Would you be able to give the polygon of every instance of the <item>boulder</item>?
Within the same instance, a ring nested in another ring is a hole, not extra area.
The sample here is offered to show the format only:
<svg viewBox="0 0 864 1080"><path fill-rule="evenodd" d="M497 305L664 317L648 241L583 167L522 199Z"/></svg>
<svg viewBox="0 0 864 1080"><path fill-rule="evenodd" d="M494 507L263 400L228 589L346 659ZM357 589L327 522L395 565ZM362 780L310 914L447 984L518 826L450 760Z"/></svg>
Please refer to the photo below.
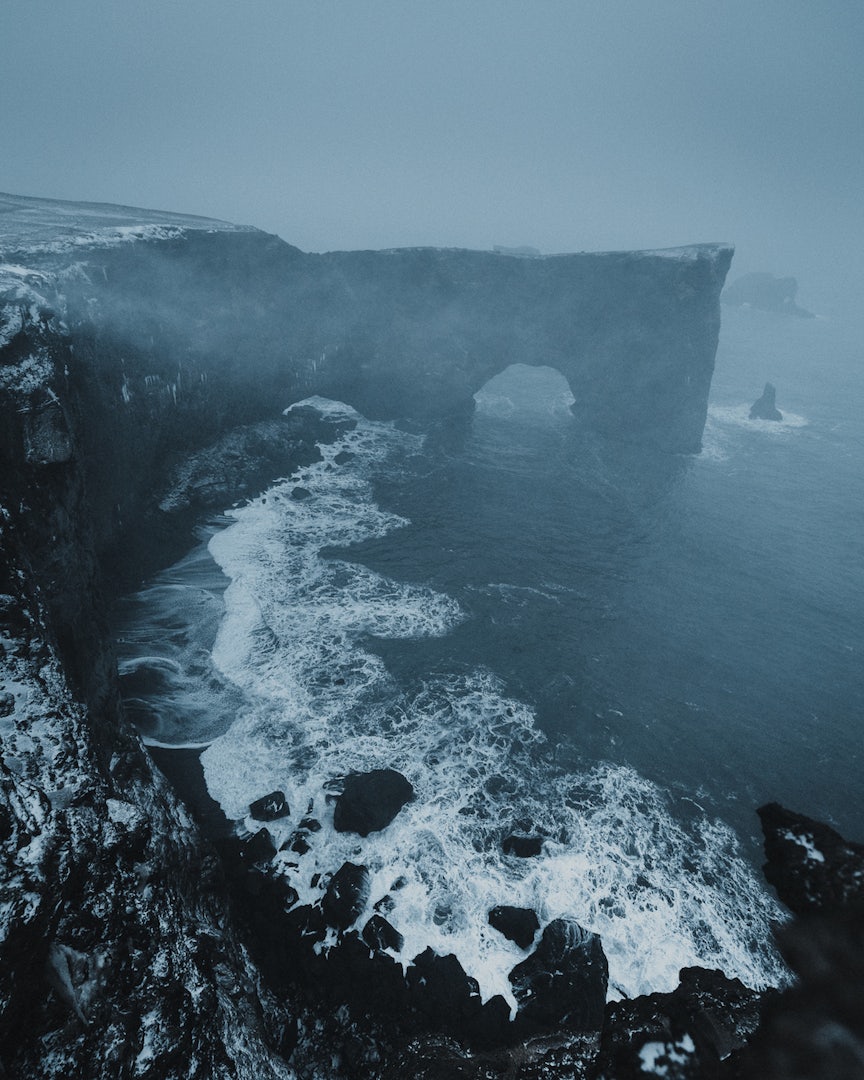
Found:
<svg viewBox="0 0 864 1080"><path fill-rule="evenodd" d="M608 965L599 936L584 929L572 918L559 918L548 924L534 952L511 971L509 977L519 1008L517 1023L522 1033L526 1035L563 1028L580 1032L599 1031L602 1026L608 979Z"/></svg>
<svg viewBox="0 0 864 1080"><path fill-rule="evenodd" d="M352 774L345 778L342 791L337 800L334 812L334 828L339 832L354 832L366 837L370 832L382 830L390 824L404 805L413 799L414 794L412 784L396 770L384 769L361 774Z"/></svg>
<svg viewBox="0 0 864 1080"><path fill-rule="evenodd" d="M341 930L347 929L356 919L362 911L368 900L370 889L369 873L366 867L346 862L331 878L322 901L322 910L328 925Z"/></svg>
<svg viewBox="0 0 864 1080"><path fill-rule="evenodd" d="M508 906L496 906L488 912L488 921L491 926L516 944L519 948L526 949L532 944L536 933L539 928L539 920L535 912L531 909Z"/></svg>
<svg viewBox="0 0 864 1080"><path fill-rule="evenodd" d="M300 486L295 486L292 490L290 496L294 501L301 501L311 497L311 493L307 488Z"/></svg>
<svg viewBox="0 0 864 1080"><path fill-rule="evenodd" d="M776 803L769 803L758 810L765 839L764 844L767 861L764 867L765 878L775 887L782 902L796 914L835 909L864 904L864 845L848 841L827 825L788 810Z"/></svg>
<svg viewBox="0 0 864 1080"><path fill-rule="evenodd" d="M241 842L240 855L242 861L247 864L260 864L269 862L276 853L276 847L271 835L266 828L262 828L249 836Z"/></svg>
<svg viewBox="0 0 864 1080"><path fill-rule="evenodd" d="M762 395L752 406L749 413L749 419L759 419L782 422L783 415L776 407L775 399L776 395L776 389L770 382L766 382Z"/></svg>
<svg viewBox="0 0 864 1080"><path fill-rule="evenodd" d="M290 810L284 794L281 790L277 790L252 802L249 806L249 816L258 821L268 822L290 815Z"/></svg>
<svg viewBox="0 0 864 1080"><path fill-rule="evenodd" d="M378 951L390 950L394 952L401 952L404 942L403 936L380 914L375 914L367 922L362 932L362 940L372 949Z"/></svg>

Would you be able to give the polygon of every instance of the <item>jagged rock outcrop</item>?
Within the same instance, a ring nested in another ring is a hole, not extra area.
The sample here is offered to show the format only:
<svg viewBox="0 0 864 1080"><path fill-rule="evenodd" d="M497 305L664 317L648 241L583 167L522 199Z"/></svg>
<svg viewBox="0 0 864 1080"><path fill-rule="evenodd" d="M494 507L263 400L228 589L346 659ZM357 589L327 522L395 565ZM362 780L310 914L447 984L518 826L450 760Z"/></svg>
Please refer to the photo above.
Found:
<svg viewBox="0 0 864 1080"><path fill-rule="evenodd" d="M750 419L759 419L778 422L783 420L783 415L776 407L776 389L770 382L766 382L761 396L751 407L749 414Z"/></svg>
<svg viewBox="0 0 864 1080"><path fill-rule="evenodd" d="M782 954L797 978L795 983L767 1001L759 1028L739 1058L735 1075L745 1080L852 1080L864 1075L864 845L846 840L831 827L773 803L760 808L767 860L764 871L783 902L799 917L778 930L778 941Z"/></svg>

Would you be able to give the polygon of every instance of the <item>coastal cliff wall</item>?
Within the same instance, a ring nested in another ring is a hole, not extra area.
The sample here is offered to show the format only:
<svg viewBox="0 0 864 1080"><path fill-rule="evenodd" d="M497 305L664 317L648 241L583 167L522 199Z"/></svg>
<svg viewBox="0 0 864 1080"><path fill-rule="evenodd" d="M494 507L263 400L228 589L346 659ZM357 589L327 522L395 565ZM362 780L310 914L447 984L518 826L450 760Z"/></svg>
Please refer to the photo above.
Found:
<svg viewBox="0 0 864 1080"><path fill-rule="evenodd" d="M314 393L339 398L373 417L446 418L471 410L474 392L509 363L550 364L567 375L582 422L604 433L670 451L696 451L700 441L719 327L719 295L732 253L728 248L701 247L669 252L523 258L465 251L420 250L309 255L256 230L112 208L74 209L0 198L0 208L15 225L0 245L0 841L4 862L0 954L0 1062L8 1075L280 1076L279 1055L291 1019L257 984L256 972L230 926L226 899L199 836L121 718L105 595L119 577L160 565L174 536L171 516L158 508L178 467L237 427L270 421L288 435L261 434L260 468L250 482L263 484L309 450L280 417L286 404Z"/></svg>

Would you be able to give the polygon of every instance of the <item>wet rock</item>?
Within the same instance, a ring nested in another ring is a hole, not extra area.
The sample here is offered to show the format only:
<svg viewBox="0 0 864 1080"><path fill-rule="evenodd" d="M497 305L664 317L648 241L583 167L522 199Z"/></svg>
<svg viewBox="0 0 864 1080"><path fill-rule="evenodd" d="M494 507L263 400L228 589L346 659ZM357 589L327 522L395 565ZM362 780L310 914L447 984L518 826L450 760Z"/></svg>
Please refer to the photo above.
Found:
<svg viewBox="0 0 864 1080"><path fill-rule="evenodd" d="M783 420L783 415L776 407L776 389L770 382L766 382L762 395L752 406L749 413L749 419L759 419L779 422Z"/></svg>
<svg viewBox="0 0 864 1080"><path fill-rule="evenodd" d="M340 465L345 464L354 458L355 454L348 451L341 451L334 456L333 460L335 464Z"/></svg>
<svg viewBox="0 0 864 1080"><path fill-rule="evenodd" d="M284 794L281 790L277 790L252 802L249 806L249 816L258 821L268 822L290 815L290 810Z"/></svg>
<svg viewBox="0 0 864 1080"><path fill-rule="evenodd" d="M854 904L864 904L864 845L848 841L827 825L788 810L776 803L769 803L758 810L765 839L764 843L767 860L764 869L766 879L775 887L782 902L796 914L847 907Z"/></svg>
<svg viewBox="0 0 864 1080"><path fill-rule="evenodd" d="M262 828L241 842L240 855L243 862L249 864L260 864L269 862L276 853L276 847L271 835L267 828Z"/></svg>
<svg viewBox="0 0 864 1080"><path fill-rule="evenodd" d="M363 866L347 862L332 876L322 902L322 910L328 925L340 929L346 929L354 922L365 906L369 896L370 882L368 870Z"/></svg>
<svg viewBox="0 0 864 1080"><path fill-rule="evenodd" d="M495 907L488 912L488 921L491 926L520 947L524 949L531 945L539 926L539 920L535 912L531 909L515 907L505 905Z"/></svg>
<svg viewBox="0 0 864 1080"><path fill-rule="evenodd" d="M559 1027L582 1032L599 1031L602 1026L608 979L608 966L599 936L584 929L572 918L559 918L548 924L534 952L511 971L509 977L519 1008L517 1023L525 1034L550 1031Z"/></svg>
<svg viewBox="0 0 864 1080"><path fill-rule="evenodd" d="M447 1030L467 1038L469 1024L480 1014L481 1002L478 982L467 975L455 954L441 956L428 948L416 957L406 973L409 996L409 1006L424 1030Z"/></svg>
<svg viewBox="0 0 864 1080"><path fill-rule="evenodd" d="M291 851L297 854L302 855L307 854L311 847L305 837L309 835L300 829L292 834L283 844L280 850L285 851Z"/></svg>
<svg viewBox="0 0 864 1080"><path fill-rule="evenodd" d="M345 778L342 792L337 800L334 812L334 828L340 832L355 832L364 837L374 831L380 831L389 825L404 805L413 799L413 787L405 777L395 770L372 770L363 774L354 774Z"/></svg>
<svg viewBox="0 0 864 1080"><path fill-rule="evenodd" d="M311 493L307 488L300 486L295 486L292 490L290 496L293 500L301 501L311 497Z"/></svg>
<svg viewBox="0 0 864 1080"><path fill-rule="evenodd" d="M738 979L729 979L720 971L697 968L681 970L679 986L672 993L647 995L608 1004L596 1069L597 1080L642 1080L646 1077L659 1076L681 1080L706 1080L720 1075L721 1062L745 1045L758 1024L760 995L746 987Z"/></svg>
<svg viewBox="0 0 864 1080"><path fill-rule="evenodd" d="M528 836L512 834L503 839L502 846L504 853L522 858L533 857L541 853L543 842L543 837L537 836Z"/></svg>
<svg viewBox="0 0 864 1080"><path fill-rule="evenodd" d="M403 936L380 914L375 914L369 919L364 928L362 934L363 941L372 949L379 951L390 950L394 952L401 952L404 942Z"/></svg>

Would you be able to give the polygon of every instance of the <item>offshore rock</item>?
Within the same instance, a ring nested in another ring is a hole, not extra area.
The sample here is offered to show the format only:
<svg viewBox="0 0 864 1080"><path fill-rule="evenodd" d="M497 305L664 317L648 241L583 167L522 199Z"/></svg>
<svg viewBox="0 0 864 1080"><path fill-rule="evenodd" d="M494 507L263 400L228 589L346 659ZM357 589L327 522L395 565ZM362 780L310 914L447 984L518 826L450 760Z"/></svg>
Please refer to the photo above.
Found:
<svg viewBox="0 0 864 1080"><path fill-rule="evenodd" d="M580 1032L599 1031L602 1026L608 979L608 965L599 936L583 929L573 918L558 918L547 925L539 943L531 955L511 971L509 977L519 1008L516 1022L523 1034L546 1032L559 1028Z"/></svg>
<svg viewBox="0 0 864 1080"><path fill-rule="evenodd" d="M488 914L488 921L491 926L522 949L526 949L533 941L540 924L536 912L531 909L503 905L492 908Z"/></svg>
<svg viewBox="0 0 864 1080"><path fill-rule="evenodd" d="M412 785L402 774L394 770L387 769L349 775L345 778L342 792L337 799L334 811L334 828L339 832L355 832L362 836L386 828L405 805L413 799L414 794Z"/></svg>
<svg viewBox="0 0 864 1080"><path fill-rule="evenodd" d="M249 814L253 819L264 822L269 822L290 815L290 810L284 794L281 790L277 790L252 802L249 806Z"/></svg>
<svg viewBox="0 0 864 1080"><path fill-rule="evenodd" d="M776 389L770 382L766 382L762 395L751 407L749 414L750 419L760 419L772 421L782 421L784 415L775 407Z"/></svg>
<svg viewBox="0 0 864 1080"><path fill-rule="evenodd" d="M723 292L721 298L722 302L731 306L751 306L762 310L779 312L800 317L813 318L811 313L797 306L795 299L797 294L798 284L794 277L779 278L769 273L757 272L745 275L730 283Z"/></svg>
<svg viewBox="0 0 864 1080"><path fill-rule="evenodd" d="M788 810L775 802L760 808L758 812L762 823L767 861L764 867L765 877L776 889L781 900L790 910L799 915L822 910L831 910L864 904L864 845L844 840L836 831L824 824Z"/></svg>

